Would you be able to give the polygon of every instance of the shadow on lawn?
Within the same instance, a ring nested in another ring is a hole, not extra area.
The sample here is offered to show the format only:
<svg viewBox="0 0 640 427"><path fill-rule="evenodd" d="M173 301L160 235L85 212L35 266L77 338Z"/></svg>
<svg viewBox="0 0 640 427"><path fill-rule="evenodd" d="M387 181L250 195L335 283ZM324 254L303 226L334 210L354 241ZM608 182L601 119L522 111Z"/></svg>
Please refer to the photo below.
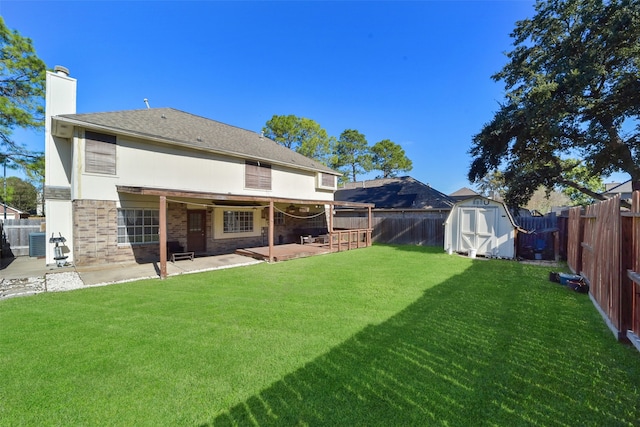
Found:
<svg viewBox="0 0 640 427"><path fill-rule="evenodd" d="M244 425L481 425L632 425L640 415L634 396L618 396L619 383L634 383L633 373L594 373L603 366L592 354L603 349L596 348L598 340L585 340L576 330L576 315L587 313L586 305L575 299L587 297L569 292L540 278L526 284L518 273L519 265L510 263L507 276L497 284L494 278L501 265L493 269L478 268L478 263L502 261L476 261L467 271L429 290L416 302L382 324L369 326L334 349L222 414L205 426Z"/></svg>

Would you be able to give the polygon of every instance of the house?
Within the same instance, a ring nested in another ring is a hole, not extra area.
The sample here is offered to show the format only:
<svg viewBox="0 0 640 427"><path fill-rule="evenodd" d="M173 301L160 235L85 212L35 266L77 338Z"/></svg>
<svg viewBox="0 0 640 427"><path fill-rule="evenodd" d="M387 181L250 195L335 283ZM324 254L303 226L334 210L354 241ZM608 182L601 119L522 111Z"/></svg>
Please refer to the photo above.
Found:
<svg viewBox="0 0 640 427"><path fill-rule="evenodd" d="M467 187L463 187L458 190L448 195L450 197L456 201L464 200L474 196L476 196L480 195L480 194L473 190Z"/></svg>
<svg viewBox="0 0 640 427"><path fill-rule="evenodd" d="M632 182L633 181L629 180L623 183L605 183L605 190L603 194L608 198L614 197L614 196L619 194L622 200L631 201L632 195Z"/></svg>
<svg viewBox="0 0 640 427"><path fill-rule="evenodd" d="M426 213L440 214L444 212L448 213L455 202L453 199L428 185L421 182L409 176L405 176L346 183L335 192L335 200L344 202L371 203L375 204L374 215L389 217L397 216L405 217L409 214L417 214L422 216Z"/></svg>
<svg viewBox="0 0 640 427"><path fill-rule="evenodd" d="M472 257L478 255L513 259L516 255L515 247L517 227L508 209L503 203L481 196L477 196L458 201L452 209L445 223L444 249L450 254L454 252L465 253Z"/></svg>
<svg viewBox="0 0 640 427"><path fill-rule="evenodd" d="M0 222L7 220L19 219L28 217L28 213L26 213L8 205L0 202Z"/></svg>
<svg viewBox="0 0 640 427"><path fill-rule="evenodd" d="M162 268L166 267L167 251L181 251L206 255L230 253L239 248L269 245L270 253L275 243L299 242L299 230L332 231L331 219L338 172L286 148L259 134L171 108L159 108L83 114L76 114L76 79L70 77L67 69L59 67L47 74L45 141L46 174L45 181L46 233L60 242L64 239L63 255L67 261L80 265L134 261L147 262L160 260ZM47 265L59 261L60 253L49 244L46 257ZM364 209L368 205L351 204Z"/></svg>

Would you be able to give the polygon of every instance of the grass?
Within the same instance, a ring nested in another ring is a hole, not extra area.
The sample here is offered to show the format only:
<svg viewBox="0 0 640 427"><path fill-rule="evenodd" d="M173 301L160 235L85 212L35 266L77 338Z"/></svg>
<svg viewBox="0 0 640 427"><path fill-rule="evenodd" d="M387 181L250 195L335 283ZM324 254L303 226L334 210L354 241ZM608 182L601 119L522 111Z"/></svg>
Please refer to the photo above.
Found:
<svg viewBox="0 0 640 427"><path fill-rule="evenodd" d="M451 425L632 426L640 421L640 356L636 350L616 342L587 297L547 281L548 269L508 261L471 259L443 254L440 249L396 246L377 246L367 249L283 262L97 288L0 301L0 425L128 425L214 426L239 425Z"/></svg>

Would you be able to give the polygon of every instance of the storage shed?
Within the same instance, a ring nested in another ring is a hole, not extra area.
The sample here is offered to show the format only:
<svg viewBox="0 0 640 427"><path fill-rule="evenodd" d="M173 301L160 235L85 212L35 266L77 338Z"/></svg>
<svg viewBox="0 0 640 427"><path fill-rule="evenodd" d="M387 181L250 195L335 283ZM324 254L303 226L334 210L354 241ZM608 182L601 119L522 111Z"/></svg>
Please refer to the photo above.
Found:
<svg viewBox="0 0 640 427"><path fill-rule="evenodd" d="M472 257L477 255L489 257L510 258L515 258L515 248L517 227L509 211L503 203L480 196L475 196L457 202L453 207L445 223L445 234L444 249L449 253L465 253Z"/></svg>

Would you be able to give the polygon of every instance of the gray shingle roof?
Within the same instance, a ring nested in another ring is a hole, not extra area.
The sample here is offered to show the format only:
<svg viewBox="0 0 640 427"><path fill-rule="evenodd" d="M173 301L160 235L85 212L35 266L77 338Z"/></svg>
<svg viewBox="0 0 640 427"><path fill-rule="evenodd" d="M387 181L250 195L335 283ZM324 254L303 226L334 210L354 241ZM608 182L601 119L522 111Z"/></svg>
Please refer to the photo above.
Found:
<svg viewBox="0 0 640 427"><path fill-rule="evenodd" d="M458 190L448 195L454 200L459 201L476 196L480 195L479 194L473 190L467 187L463 187Z"/></svg>
<svg viewBox="0 0 640 427"><path fill-rule="evenodd" d="M338 189L334 194L334 200L338 201L353 202L374 203L376 209L412 209L435 210L446 210L451 209L455 202L452 198L421 182L409 176L381 179L352 183L347 183L344 188Z"/></svg>
<svg viewBox="0 0 640 427"><path fill-rule="evenodd" d="M153 108L147 109L81 114L71 114L56 116L55 119L71 122L75 125L131 135L163 141L170 144L186 146L190 148L226 154L254 160L287 165L292 167L339 174L321 163L301 155L257 133L171 108Z"/></svg>

